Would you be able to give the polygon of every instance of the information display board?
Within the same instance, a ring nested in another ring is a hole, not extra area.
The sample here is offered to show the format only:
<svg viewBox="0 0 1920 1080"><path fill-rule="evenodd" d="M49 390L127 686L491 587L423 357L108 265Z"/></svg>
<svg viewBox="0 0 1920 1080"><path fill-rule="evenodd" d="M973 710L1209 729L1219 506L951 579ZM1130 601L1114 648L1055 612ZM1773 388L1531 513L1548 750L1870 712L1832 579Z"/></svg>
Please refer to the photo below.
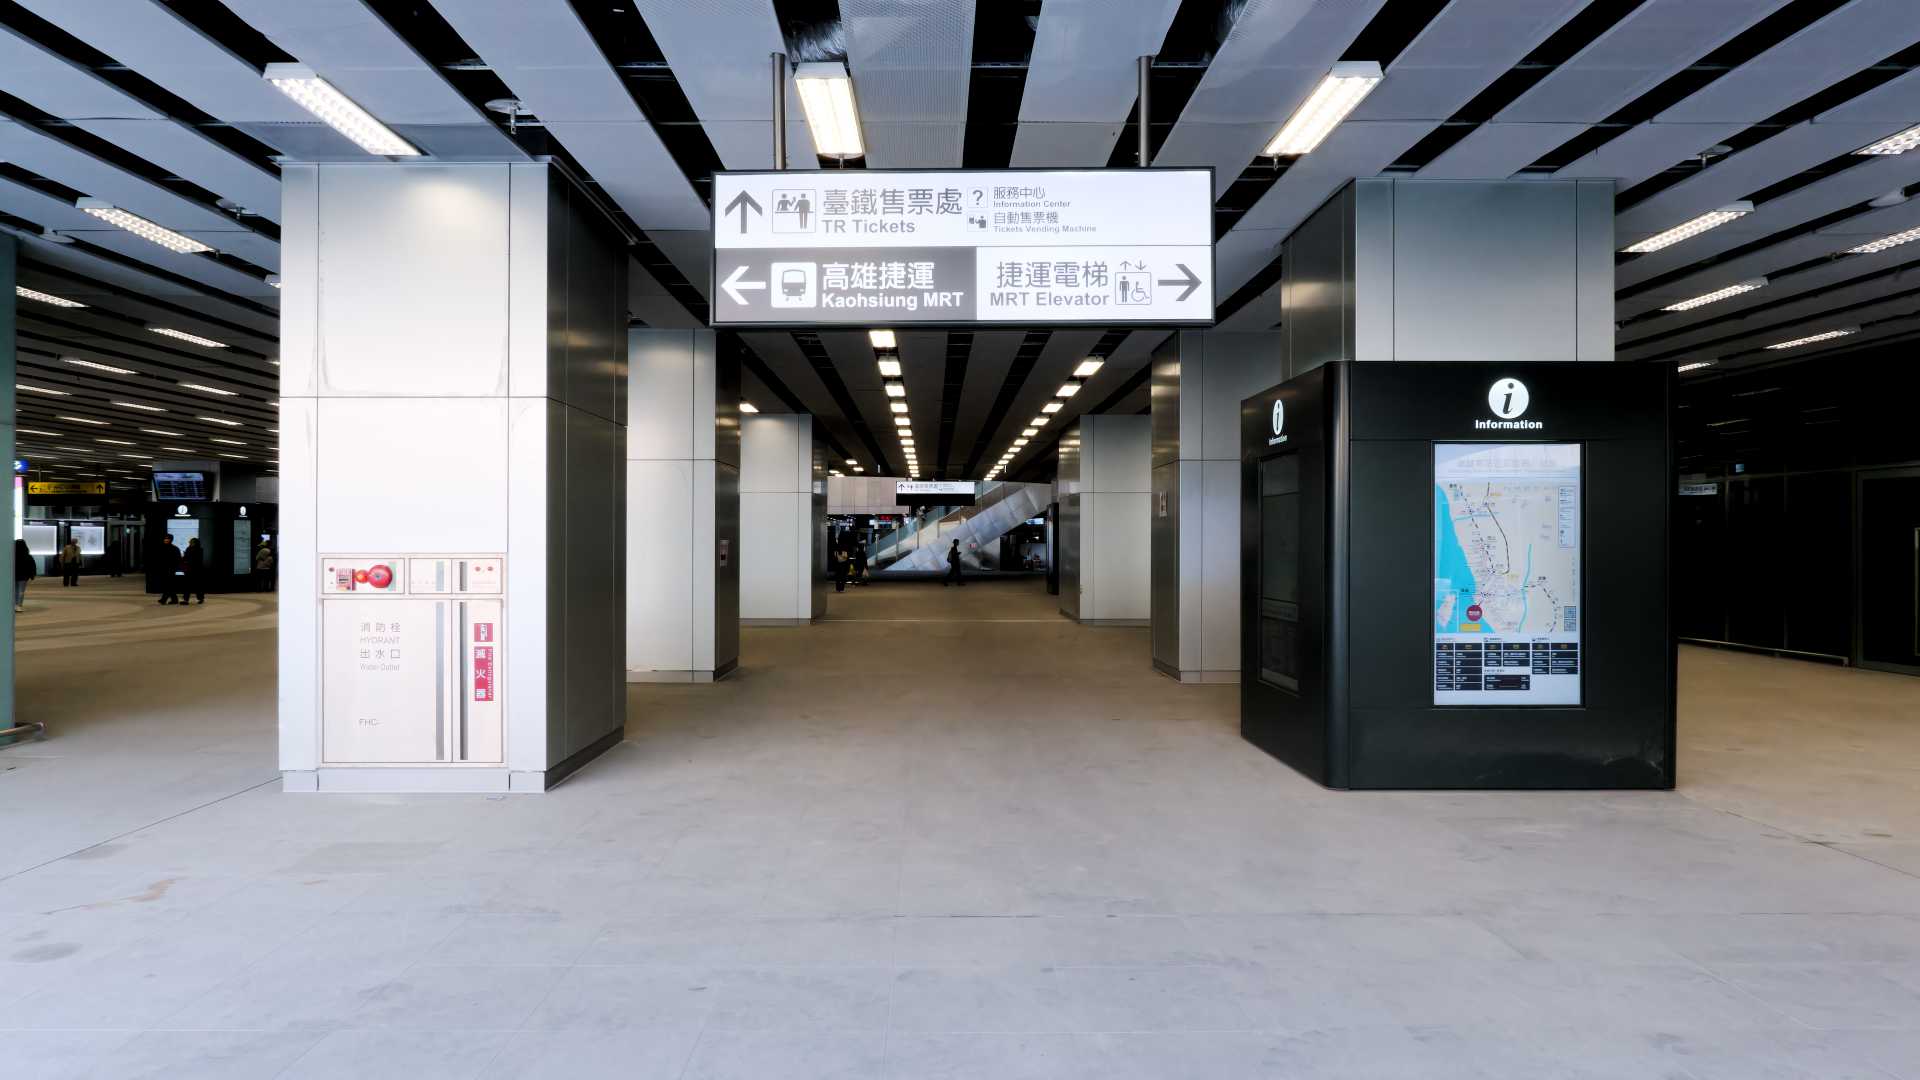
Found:
<svg viewBox="0 0 1920 1080"><path fill-rule="evenodd" d="M153 484L156 500L164 502L187 501L205 501L209 498L205 472L179 472L161 471L153 474Z"/></svg>
<svg viewBox="0 0 1920 1080"><path fill-rule="evenodd" d="M1089 170L732 172L714 174L713 326L896 326L915 323L1132 324L1207 325L1215 318L1211 169L1099 169Z"/></svg>
<svg viewBox="0 0 1920 1080"><path fill-rule="evenodd" d="M1433 652L1435 705L1580 705L1581 445L1576 443L1436 443L1433 452Z"/></svg>

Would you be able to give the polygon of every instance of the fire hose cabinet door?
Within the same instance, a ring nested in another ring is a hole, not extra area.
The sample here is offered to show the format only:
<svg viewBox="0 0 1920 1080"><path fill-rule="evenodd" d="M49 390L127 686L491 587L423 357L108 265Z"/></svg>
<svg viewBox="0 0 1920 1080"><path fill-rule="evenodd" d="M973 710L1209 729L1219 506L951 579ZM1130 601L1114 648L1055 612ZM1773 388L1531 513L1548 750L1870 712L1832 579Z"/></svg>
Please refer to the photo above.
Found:
<svg viewBox="0 0 1920 1080"><path fill-rule="evenodd" d="M447 760L444 748L449 705L443 674L447 652L446 602L422 599L328 597L322 601L323 761L334 764L416 764Z"/></svg>

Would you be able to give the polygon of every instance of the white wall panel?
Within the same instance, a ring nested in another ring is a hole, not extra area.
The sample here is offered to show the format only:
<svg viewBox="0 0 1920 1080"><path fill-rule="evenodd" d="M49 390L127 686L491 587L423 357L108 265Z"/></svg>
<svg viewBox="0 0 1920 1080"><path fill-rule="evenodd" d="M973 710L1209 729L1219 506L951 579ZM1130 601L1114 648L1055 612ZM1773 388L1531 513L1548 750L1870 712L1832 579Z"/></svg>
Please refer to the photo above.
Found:
<svg viewBox="0 0 1920 1080"><path fill-rule="evenodd" d="M802 563L795 560L795 537L806 538L804 497L793 492L743 492L741 496L741 618L746 619L806 619L805 598L798 572Z"/></svg>
<svg viewBox="0 0 1920 1080"><path fill-rule="evenodd" d="M506 393L509 343L508 170L506 166L381 165L329 168L321 174L319 184L319 310L327 331L318 351L322 395L496 395Z"/></svg>
<svg viewBox="0 0 1920 1080"><path fill-rule="evenodd" d="M564 564L564 552L552 552L549 541L553 531L548 512L556 500L550 497L537 501L538 512L521 512L506 519L507 542L505 631L509 646L504 650L502 695L506 766L517 771L545 770L549 764L549 732L553 725L549 679L549 651L560 636L550 624L550 600L565 583L556 581L553 571ZM520 499L550 494L549 479L565 423L564 407L541 396L509 399L507 441L509 487Z"/></svg>
<svg viewBox="0 0 1920 1080"><path fill-rule="evenodd" d="M287 221L281 235L281 270L283 282L280 300L280 382L282 395L307 396L317 395L318 299L318 177L315 165L287 165L282 172L282 216Z"/></svg>
<svg viewBox="0 0 1920 1080"><path fill-rule="evenodd" d="M1090 509L1091 528L1098 534L1091 553L1093 585L1087 592L1092 611L1083 613L1083 617L1101 621L1124 620L1146 620L1150 618L1150 491L1134 492L1101 492L1084 496L1083 511Z"/></svg>
<svg viewBox="0 0 1920 1080"><path fill-rule="evenodd" d="M322 552L505 552L507 541L507 403L506 399L322 398L319 403L318 542Z"/></svg>
<svg viewBox="0 0 1920 1080"><path fill-rule="evenodd" d="M692 507L684 522L690 529L689 572L684 579L691 588L690 629L692 640L692 670L711 672L715 669L716 655L715 625L716 617L715 591L717 575L715 555L718 537L715 509L719 470L727 468L711 459L696 459L691 462ZM731 556L737 560L739 554L736 550Z"/></svg>
<svg viewBox="0 0 1920 1080"><path fill-rule="evenodd" d="M690 460L641 461L630 459L627 466L627 492L628 598L626 612L626 668L630 671L688 671L694 669L691 571L694 563L694 463Z"/></svg>
<svg viewBox="0 0 1920 1080"><path fill-rule="evenodd" d="M630 460L651 459L684 459L694 457L694 340L699 331L633 330L629 337L629 433L627 455Z"/></svg>
<svg viewBox="0 0 1920 1080"><path fill-rule="evenodd" d="M1204 672L1234 672L1240 669L1241 463L1237 460L1209 460L1195 463L1200 473L1198 513L1204 523L1201 541L1203 573L1192 581L1199 598L1198 651L1195 667ZM1183 581L1183 604L1187 583Z"/></svg>
<svg viewBox="0 0 1920 1080"><path fill-rule="evenodd" d="M277 550L278 587L282 596L296 599L280 604L278 623L278 673L279 768L283 770L312 770L318 765L320 720L319 641L319 606L308 599L318 596L319 568L315 511L317 498L318 434L317 401L311 397L285 398L280 413L280 481Z"/></svg>

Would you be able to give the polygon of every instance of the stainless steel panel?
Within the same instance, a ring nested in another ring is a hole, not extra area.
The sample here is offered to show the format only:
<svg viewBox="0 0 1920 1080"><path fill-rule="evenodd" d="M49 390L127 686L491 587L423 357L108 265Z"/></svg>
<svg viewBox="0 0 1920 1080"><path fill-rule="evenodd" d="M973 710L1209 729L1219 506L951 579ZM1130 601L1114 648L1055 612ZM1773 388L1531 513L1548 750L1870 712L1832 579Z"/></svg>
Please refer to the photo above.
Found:
<svg viewBox="0 0 1920 1080"><path fill-rule="evenodd" d="M1080 618L1081 586L1081 495L1062 493L1060 501L1060 529L1059 544L1060 586L1059 603L1061 613L1072 618Z"/></svg>
<svg viewBox="0 0 1920 1080"><path fill-rule="evenodd" d="M1283 328L1296 375L1331 361L1353 358L1354 290L1351 250L1355 192L1348 186L1298 226L1288 238L1283 251Z"/></svg>
<svg viewBox="0 0 1920 1080"><path fill-rule="evenodd" d="M1188 583L1182 581L1180 541L1181 503L1180 462L1174 461L1154 467L1152 475L1150 542L1150 606L1152 659L1157 666L1177 675L1181 665L1181 611L1182 590Z"/></svg>

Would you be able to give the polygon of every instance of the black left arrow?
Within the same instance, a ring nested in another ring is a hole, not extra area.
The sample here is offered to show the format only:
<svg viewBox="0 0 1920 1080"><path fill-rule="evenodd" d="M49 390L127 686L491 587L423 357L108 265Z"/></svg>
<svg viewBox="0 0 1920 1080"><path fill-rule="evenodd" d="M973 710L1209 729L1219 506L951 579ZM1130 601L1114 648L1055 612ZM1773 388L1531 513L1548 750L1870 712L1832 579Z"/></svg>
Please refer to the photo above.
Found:
<svg viewBox="0 0 1920 1080"><path fill-rule="evenodd" d="M1176 263L1176 268L1186 277L1173 279L1156 279L1156 285L1185 285L1184 291L1176 298L1176 302L1185 301L1202 281L1185 263Z"/></svg>
<svg viewBox="0 0 1920 1080"><path fill-rule="evenodd" d="M726 206L724 213L731 213L736 209L740 210L740 231L743 235L747 230L747 209L751 209L756 214L763 214L763 208L743 189Z"/></svg>

